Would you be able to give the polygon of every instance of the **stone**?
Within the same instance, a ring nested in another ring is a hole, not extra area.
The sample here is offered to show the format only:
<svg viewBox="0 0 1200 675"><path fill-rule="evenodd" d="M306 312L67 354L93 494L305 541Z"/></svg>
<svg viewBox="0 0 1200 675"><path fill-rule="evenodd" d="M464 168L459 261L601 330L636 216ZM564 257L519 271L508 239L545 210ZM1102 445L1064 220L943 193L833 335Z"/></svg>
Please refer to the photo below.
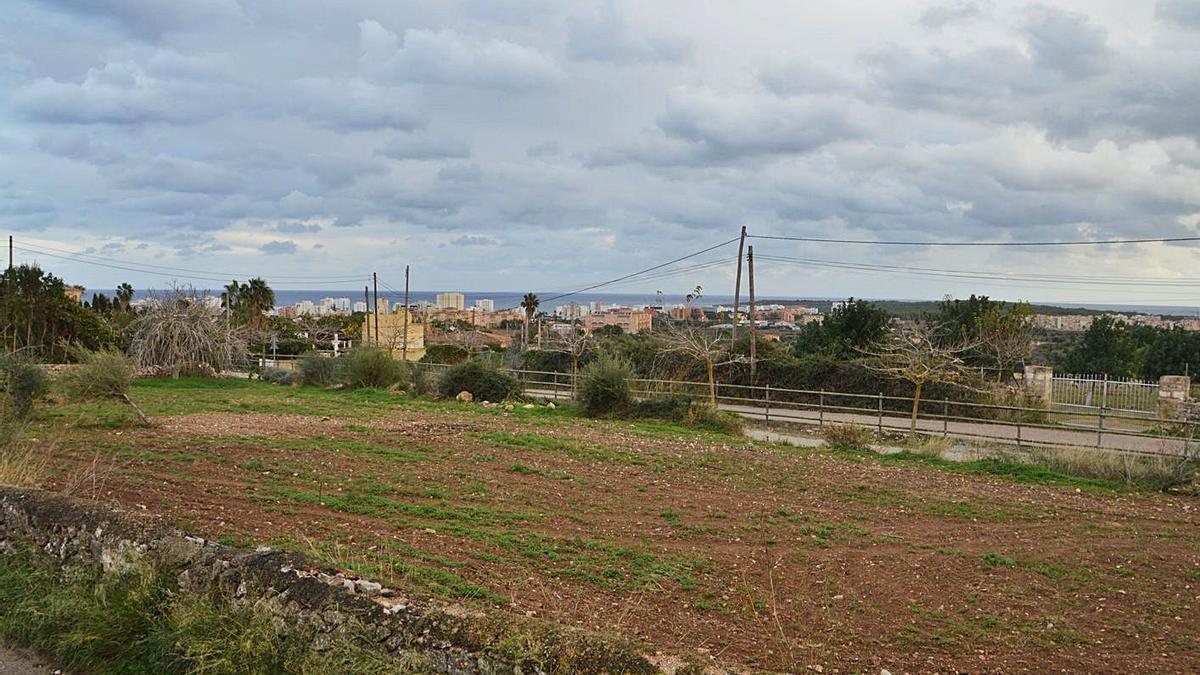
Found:
<svg viewBox="0 0 1200 675"><path fill-rule="evenodd" d="M533 404L526 404L522 407L525 409L534 409L536 406Z"/></svg>
<svg viewBox="0 0 1200 675"><path fill-rule="evenodd" d="M359 579L354 582L358 593L369 596L379 594L382 590L382 585L378 583L363 579Z"/></svg>
<svg viewBox="0 0 1200 675"><path fill-rule="evenodd" d="M556 407L555 403L553 402L549 402L546 407L550 409L555 409Z"/></svg>
<svg viewBox="0 0 1200 675"><path fill-rule="evenodd" d="M468 391L464 390L459 392L456 397L457 400L463 402L469 402L473 401L473 395Z"/></svg>

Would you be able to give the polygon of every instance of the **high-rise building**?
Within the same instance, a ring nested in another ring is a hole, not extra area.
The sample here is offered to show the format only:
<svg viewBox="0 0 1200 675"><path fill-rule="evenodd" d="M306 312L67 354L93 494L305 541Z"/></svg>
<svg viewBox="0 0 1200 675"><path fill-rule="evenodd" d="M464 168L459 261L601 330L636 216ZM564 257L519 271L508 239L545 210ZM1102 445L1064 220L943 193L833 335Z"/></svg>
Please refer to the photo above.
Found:
<svg viewBox="0 0 1200 675"><path fill-rule="evenodd" d="M363 313L367 312L367 306L366 302L362 301L358 301L353 304L353 312L358 313Z"/></svg>
<svg viewBox="0 0 1200 675"><path fill-rule="evenodd" d="M465 309L465 297L462 293L452 292L440 293L436 296L437 306L444 309Z"/></svg>
<svg viewBox="0 0 1200 675"><path fill-rule="evenodd" d="M479 310L485 312L491 312L495 311L494 302L492 299L479 299L474 302L474 307Z"/></svg>

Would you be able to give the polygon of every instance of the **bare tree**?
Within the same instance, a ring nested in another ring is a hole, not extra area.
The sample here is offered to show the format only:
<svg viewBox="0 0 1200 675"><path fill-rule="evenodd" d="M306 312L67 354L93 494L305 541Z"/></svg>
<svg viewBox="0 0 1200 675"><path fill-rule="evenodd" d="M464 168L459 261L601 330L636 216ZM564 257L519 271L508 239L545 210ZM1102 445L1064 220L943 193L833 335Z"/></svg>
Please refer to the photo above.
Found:
<svg viewBox="0 0 1200 675"><path fill-rule="evenodd" d="M576 384L579 360L588 348L592 346L593 338L586 332L572 325L569 332L560 333L550 342L549 350L571 355L572 365L571 373L572 377L572 399L576 391Z"/></svg>
<svg viewBox="0 0 1200 675"><path fill-rule="evenodd" d="M703 363L706 370L710 404L715 407L717 402L715 371L716 367L745 361L745 357L730 352L731 343L730 339L717 330L685 324L681 326L666 324L660 336L664 344L664 351L682 353Z"/></svg>
<svg viewBox="0 0 1200 675"><path fill-rule="evenodd" d="M138 368L159 370L176 377L185 372L210 369L216 372L227 368L246 357L246 339L243 332L224 321L219 307L207 301L207 296L190 289L174 288L167 292L153 295L130 327L132 334L130 354Z"/></svg>
<svg viewBox="0 0 1200 675"><path fill-rule="evenodd" d="M862 350L871 358L866 365L870 369L883 374L908 381L914 388L910 425L910 436L915 436L917 420L922 392L925 385L931 383L952 384L969 388L970 369L961 356L978 346L976 342L941 343L935 338L937 328L926 323L920 323L896 329L872 347Z"/></svg>
<svg viewBox="0 0 1200 675"><path fill-rule="evenodd" d="M1011 373L1012 368L1027 361L1031 355L1034 347L1033 336L1033 314L1029 303L1019 303L1003 313L996 306L978 317L979 337L986 349L994 359L1002 377Z"/></svg>

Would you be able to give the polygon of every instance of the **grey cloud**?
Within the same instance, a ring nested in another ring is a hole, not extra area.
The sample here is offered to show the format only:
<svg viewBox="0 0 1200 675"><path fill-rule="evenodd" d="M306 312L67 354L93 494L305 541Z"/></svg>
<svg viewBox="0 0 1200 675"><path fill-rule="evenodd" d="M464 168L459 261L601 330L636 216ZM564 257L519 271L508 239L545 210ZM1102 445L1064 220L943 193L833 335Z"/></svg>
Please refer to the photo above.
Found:
<svg viewBox="0 0 1200 675"><path fill-rule="evenodd" d="M562 153L562 145L557 141L548 141L529 147L526 152L526 156L532 158L542 158L558 156Z"/></svg>
<svg viewBox="0 0 1200 675"><path fill-rule="evenodd" d="M441 181L462 182L478 182L482 177L483 173L481 169L478 165L470 163L457 163L448 165L439 169L437 176Z"/></svg>
<svg viewBox="0 0 1200 675"><path fill-rule="evenodd" d="M124 170L117 178L117 183L123 187L138 189L152 189L172 192L218 194L227 194L235 191L238 184L235 175L220 167L189 159L160 156L145 164Z"/></svg>
<svg viewBox="0 0 1200 675"><path fill-rule="evenodd" d="M550 55L509 41L471 38L452 30L409 29L404 31L403 40L374 20L365 20L360 23L361 61L367 72L380 81L456 85L517 91L539 89L558 85L565 77Z"/></svg>
<svg viewBox="0 0 1200 675"><path fill-rule="evenodd" d="M608 2L603 5L595 17L574 17L567 22L567 55L573 59L619 62L636 62L679 61L688 57L692 51L692 44L686 39L662 35L648 35L634 30L623 18L612 3Z"/></svg>
<svg viewBox="0 0 1200 675"><path fill-rule="evenodd" d="M422 127L427 123L427 116L411 93L393 88L384 88L358 78L341 81L328 78L306 78L297 81L292 90L293 98L290 103L290 110L304 119L335 129L357 130L390 129L410 130Z"/></svg>
<svg viewBox="0 0 1200 675"><path fill-rule="evenodd" d="M426 134L407 134L396 136L375 151L375 154L397 159L429 160L442 159L465 159L471 156L470 146L461 141L445 137Z"/></svg>
<svg viewBox="0 0 1200 675"><path fill-rule="evenodd" d="M285 254L290 254L296 252L298 248L294 241L287 240L273 240L261 246L259 250L263 253L272 255Z"/></svg>
<svg viewBox="0 0 1200 675"><path fill-rule="evenodd" d="M1156 16L1160 19L1191 30L1200 30L1200 3L1193 0L1159 0L1156 7Z"/></svg>
<svg viewBox="0 0 1200 675"><path fill-rule="evenodd" d="M1102 73L1108 66L1110 54L1107 44L1107 30L1093 23L1085 16L1048 7L1033 7L1029 12L1024 28L1035 64L1076 77L1087 77Z"/></svg>
<svg viewBox="0 0 1200 675"><path fill-rule="evenodd" d="M479 235L462 235L450 241L451 245L460 246L494 246L499 245L499 241L490 237Z"/></svg>
<svg viewBox="0 0 1200 675"><path fill-rule="evenodd" d="M783 96L804 94L848 91L856 88L856 83L849 76L805 59L792 59L788 60L773 60L761 69L759 79L765 87L774 93Z"/></svg>
<svg viewBox="0 0 1200 675"><path fill-rule="evenodd" d="M13 96L15 108L31 119L44 122L58 123L131 125L145 123L188 124L215 118L228 110L227 103L213 98L219 93L199 83L166 80L149 73L138 62L120 61L89 69L82 82L76 83L44 78L34 81L18 89Z"/></svg>
<svg viewBox="0 0 1200 675"><path fill-rule="evenodd" d="M318 223L295 222L281 222L275 224L273 228L276 231L289 234L306 234L315 233L321 231L322 227Z"/></svg>
<svg viewBox="0 0 1200 675"><path fill-rule="evenodd" d="M126 160L126 155L119 150L105 143L96 141L93 137L85 133L64 132L41 137L38 142L38 147L47 152L54 155L79 161L102 165L118 163Z"/></svg>
<svg viewBox="0 0 1200 675"><path fill-rule="evenodd" d="M327 188L343 188L353 184L363 177L375 175L382 175L387 173L387 167L380 162L372 159L343 155L307 155L302 161L304 168L316 178L320 186Z"/></svg>
<svg viewBox="0 0 1200 675"><path fill-rule="evenodd" d="M980 0L954 0L954 1L931 6L924 10L918 19L918 23L927 28L938 30L950 24L982 17L991 4Z"/></svg>
<svg viewBox="0 0 1200 675"><path fill-rule="evenodd" d="M149 39L159 39L165 32L193 30L206 26L225 25L243 20L243 14L237 0L91 0L84 2L69 0L39 0L43 5L90 19L115 23L135 35Z"/></svg>

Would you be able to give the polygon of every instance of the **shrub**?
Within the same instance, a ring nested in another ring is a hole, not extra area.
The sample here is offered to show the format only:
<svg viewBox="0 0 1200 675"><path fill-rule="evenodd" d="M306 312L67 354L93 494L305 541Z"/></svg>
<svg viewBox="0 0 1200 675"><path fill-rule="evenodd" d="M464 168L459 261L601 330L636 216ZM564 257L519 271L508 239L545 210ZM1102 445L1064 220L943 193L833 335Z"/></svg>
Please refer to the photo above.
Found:
<svg viewBox="0 0 1200 675"><path fill-rule="evenodd" d="M634 376L633 366L627 359L611 354L603 354L583 368L578 378L576 394L585 414L591 416L620 415L627 411L633 400L630 381Z"/></svg>
<svg viewBox="0 0 1200 675"><path fill-rule="evenodd" d="M405 365L400 361L392 357L390 351L381 348L370 347L356 349L344 356L340 374L342 382L348 387L385 389L397 385L408 386L408 374Z"/></svg>
<svg viewBox="0 0 1200 675"><path fill-rule="evenodd" d="M440 364L458 364L467 361L470 355L467 349L459 345L451 344L438 344L427 346L425 354L420 361L427 363Z"/></svg>
<svg viewBox="0 0 1200 675"><path fill-rule="evenodd" d="M868 450L875 439L874 434L864 427L853 423L846 423L842 424L831 424L823 428L821 433L826 443L832 446L862 450Z"/></svg>
<svg viewBox="0 0 1200 675"><path fill-rule="evenodd" d="M35 402L46 395L46 376L41 367L18 354L8 354L0 358L0 384L5 398L3 412L6 417L21 419L27 417Z"/></svg>
<svg viewBox="0 0 1200 675"><path fill-rule="evenodd" d="M521 385L517 380L480 361L474 360L453 366L444 373L438 382L438 392L442 397L452 398L462 391L469 391L475 400L502 401L521 392Z"/></svg>
<svg viewBox="0 0 1200 675"><path fill-rule="evenodd" d="M104 350L93 352L80 352L76 354L79 364L67 369L59 378L60 387L69 399L77 401L127 396L135 371L134 365L129 357L116 350Z"/></svg>
<svg viewBox="0 0 1200 675"><path fill-rule="evenodd" d="M691 399L679 396L667 396L636 400L632 403L624 416L633 419L658 419L676 422L681 422L686 419L691 405Z"/></svg>
<svg viewBox="0 0 1200 675"><path fill-rule="evenodd" d="M297 371L275 367L269 367L263 369L260 373L260 379L265 382L282 385L291 385L299 383L301 379L301 375Z"/></svg>
<svg viewBox="0 0 1200 675"><path fill-rule="evenodd" d="M303 355L298 364L299 381L305 385L326 387L336 383L337 377L338 364L334 359L310 352Z"/></svg>
<svg viewBox="0 0 1200 675"><path fill-rule="evenodd" d="M428 367L417 363L408 364L408 368L411 381L411 386L413 394L419 396L425 396L436 392L436 380L433 376Z"/></svg>
<svg viewBox="0 0 1200 675"><path fill-rule="evenodd" d="M687 417L684 421L684 426L735 435L741 435L743 427L743 419L735 413L720 410L704 402L697 401L692 403L688 409Z"/></svg>

